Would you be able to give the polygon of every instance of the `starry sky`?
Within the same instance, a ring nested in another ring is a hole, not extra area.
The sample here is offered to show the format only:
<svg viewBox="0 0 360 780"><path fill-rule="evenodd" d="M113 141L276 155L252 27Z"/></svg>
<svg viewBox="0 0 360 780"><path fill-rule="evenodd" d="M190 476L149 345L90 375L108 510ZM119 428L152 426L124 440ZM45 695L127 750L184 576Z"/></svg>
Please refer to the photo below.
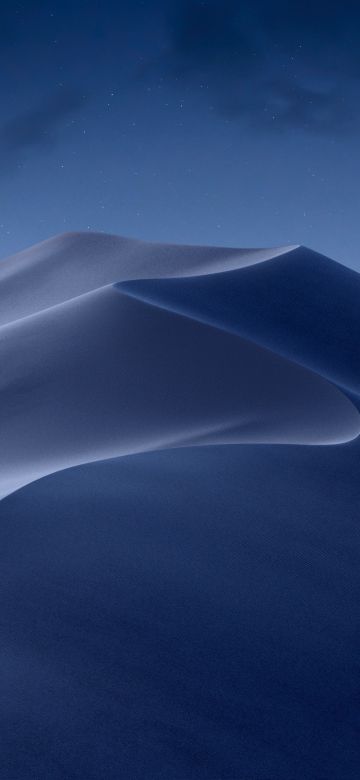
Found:
<svg viewBox="0 0 360 780"><path fill-rule="evenodd" d="M271 246L302 243L360 270L359 240L360 174L359 136L360 126L360 5L358 0L300 2L284 0L125 0L118 2L91 0L28 0L24 2L0 0L0 81L2 96L0 112L0 258L58 233L71 230L98 230L157 241L238 246Z"/></svg>

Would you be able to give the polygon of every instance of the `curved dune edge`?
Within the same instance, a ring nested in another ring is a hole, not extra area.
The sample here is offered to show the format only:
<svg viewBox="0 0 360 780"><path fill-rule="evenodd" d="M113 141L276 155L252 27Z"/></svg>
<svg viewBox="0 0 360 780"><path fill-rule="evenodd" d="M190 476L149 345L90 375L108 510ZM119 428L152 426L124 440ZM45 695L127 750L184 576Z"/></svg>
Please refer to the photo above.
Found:
<svg viewBox="0 0 360 780"><path fill-rule="evenodd" d="M281 255L266 262L237 270L189 278L133 280L120 282L119 287L128 294L172 311L184 314L204 323L211 324L247 339L319 374L351 395L360 396L359 355L360 309L360 274L303 247L298 247L289 255Z"/></svg>
<svg viewBox="0 0 360 780"><path fill-rule="evenodd" d="M161 253L169 255L180 254L183 261L184 268L178 267L179 275L182 275L182 270L188 270L196 265L196 260L202 262L204 275L214 272L212 261L216 258L230 262L232 269L246 267L272 259L287 253L299 247L298 243L272 247L249 248L205 245L177 244L143 240L130 237L92 231L86 232L74 231L59 234L51 237L32 246L5 258L0 261L0 281L25 270L28 265L33 266L47 262L53 254L63 250L77 252L98 251L99 247L108 257L111 251L118 251L118 260L121 260L120 253L129 253L133 250L147 254ZM193 260L190 255L196 255ZM176 270L169 267L170 271Z"/></svg>
<svg viewBox="0 0 360 780"><path fill-rule="evenodd" d="M112 454L100 454L96 457L60 465L54 469L42 473L34 477L27 478L19 484L15 481L14 486L0 494L0 503L7 498L21 491L30 485L36 484L52 476L86 466L109 463L114 461L152 454L158 452L163 452L182 449L202 449L210 447L220 448L250 446L268 447L277 446L316 448L345 446L359 438L360 430L351 438L341 441L328 443L316 442L306 444L293 442L293 443L273 441L264 442L263 440L256 441L242 442L221 441L221 432L227 433L232 430L225 426L214 426L214 429L199 430L181 438L181 440L173 440L149 447L120 454L116 452ZM213 442L206 442L206 438L212 434L218 434L220 439ZM191 443L193 439L197 439L195 443Z"/></svg>
<svg viewBox="0 0 360 780"><path fill-rule="evenodd" d="M345 382L340 381L329 373L315 368L305 359L298 359L293 356L289 357L287 353L269 346L253 336L248 334L245 329L238 327L231 327L195 312L185 310L180 307L173 307L165 301L161 301L152 297L136 289L136 283L134 284L130 281L117 283L113 286L130 297L148 304L161 308L166 311L179 314L201 324L216 328L226 333L237 336L255 344L260 347L273 353L321 377L328 382L333 385L347 398L351 401L352 396L360 401L360 392L355 388Z"/></svg>
<svg viewBox="0 0 360 780"><path fill-rule="evenodd" d="M39 478L76 465L137 453L173 447L235 443L332 444L348 442L360 433L360 417L354 406L339 390L322 378L242 338L133 298L110 286L65 303L3 327L0 331L2 365L7 367L7 375L2 379L1 398L3 461L1 468L3 497ZM125 411L119 414L119 398L125 405ZM114 332L121 335L115 343ZM125 378L121 369L126 365Z"/></svg>
<svg viewBox="0 0 360 780"><path fill-rule="evenodd" d="M55 237L0 262L0 326L66 301L104 286L122 281L149 278L177 278L211 274L223 271L245 268L293 251L297 247L293 246L265 249L238 249L223 247L210 247L153 243L97 233L79 234L74 233Z"/></svg>

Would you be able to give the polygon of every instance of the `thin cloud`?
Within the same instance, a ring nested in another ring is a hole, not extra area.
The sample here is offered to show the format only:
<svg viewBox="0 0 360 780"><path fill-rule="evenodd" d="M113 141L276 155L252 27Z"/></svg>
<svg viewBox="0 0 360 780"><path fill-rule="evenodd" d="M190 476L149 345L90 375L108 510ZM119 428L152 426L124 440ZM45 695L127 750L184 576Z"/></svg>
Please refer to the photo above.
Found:
<svg viewBox="0 0 360 780"><path fill-rule="evenodd" d="M36 148L40 151L47 148L56 141L57 134L67 117L80 109L86 100L79 90L69 89L61 89L49 97L41 104L36 107L21 113L9 120L0 127L0 152L2 161L9 164L22 154L32 148Z"/></svg>
<svg viewBox="0 0 360 780"><path fill-rule="evenodd" d="M169 40L167 50L155 66L165 78L181 80L194 89L198 82L205 82L218 113L234 121L245 120L258 130L294 128L316 133L348 132L358 128L360 119L357 110L356 82L360 66L358 32L360 21L360 9L356 3L349 0L348 14L344 14L338 3L329 0L325 11L316 4L309 8L297 0L290 4L282 0L274 0L270 8L267 0L255 4L245 0L240 4L233 0L202 2L195 0L181 5L169 19ZM345 32L350 45L344 45Z"/></svg>

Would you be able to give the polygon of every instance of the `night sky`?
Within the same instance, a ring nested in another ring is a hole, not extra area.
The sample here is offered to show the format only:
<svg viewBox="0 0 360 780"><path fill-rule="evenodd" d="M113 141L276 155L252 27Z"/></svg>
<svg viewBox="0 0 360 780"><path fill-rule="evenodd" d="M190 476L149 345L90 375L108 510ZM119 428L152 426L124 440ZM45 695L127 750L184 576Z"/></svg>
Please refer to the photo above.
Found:
<svg viewBox="0 0 360 780"><path fill-rule="evenodd" d="M1 206L0 217L0 257L7 255L57 233L72 230L98 230L151 240L241 246L265 246L302 243L360 270L359 240L360 6L358 1L304 3L297 0L192 1L168 0L110 2L90 0L29 0L25 3L0 1L0 78L2 95L0 121Z"/></svg>

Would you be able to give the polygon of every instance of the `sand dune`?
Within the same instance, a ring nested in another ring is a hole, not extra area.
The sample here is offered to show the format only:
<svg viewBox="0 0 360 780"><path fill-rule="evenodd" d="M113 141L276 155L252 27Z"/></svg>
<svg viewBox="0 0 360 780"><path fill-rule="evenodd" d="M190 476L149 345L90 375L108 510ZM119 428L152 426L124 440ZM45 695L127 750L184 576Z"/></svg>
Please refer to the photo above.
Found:
<svg viewBox="0 0 360 780"><path fill-rule="evenodd" d="M2 647L1 769L5 779L49 778L203 780L252 778L354 780L360 763L356 698L358 646L356 635L359 585L359 468L360 462L359 275L301 246L264 250L164 246L97 234L72 234L54 238L0 263L0 570Z"/></svg>
<svg viewBox="0 0 360 780"><path fill-rule="evenodd" d="M336 443L354 438L359 432L359 415L350 401L334 387L320 377L242 338L133 298L111 285L0 328L0 357L2 368L0 388L1 449L0 490L5 495L31 481L51 472L84 462L153 449L175 446L237 442Z"/></svg>
<svg viewBox="0 0 360 780"><path fill-rule="evenodd" d="M319 374L346 385L355 349L355 334L352 329L347 352L339 348L333 332L342 334L358 313L353 304L358 290L345 269L304 249L248 250L163 246L96 234L72 234L52 239L0 264L0 308L3 324L0 328L0 417L1 421L0 488L1 497L40 477L77 464L137 452L184 445L256 442L260 443L331 444L350 440L359 434L359 414L349 399ZM336 286L340 304L331 300ZM331 307L339 314L334 325ZM318 323L313 338L308 329ZM347 294L350 306L342 306Z"/></svg>

